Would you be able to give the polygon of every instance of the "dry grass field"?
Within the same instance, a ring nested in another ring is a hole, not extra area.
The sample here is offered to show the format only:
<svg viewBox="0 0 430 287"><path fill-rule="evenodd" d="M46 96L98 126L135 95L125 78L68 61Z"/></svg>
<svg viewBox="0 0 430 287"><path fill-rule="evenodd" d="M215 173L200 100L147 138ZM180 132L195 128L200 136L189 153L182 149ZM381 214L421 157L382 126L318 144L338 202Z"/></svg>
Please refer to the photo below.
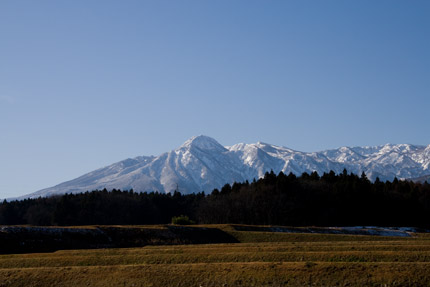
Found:
<svg viewBox="0 0 430 287"><path fill-rule="evenodd" d="M430 286L430 238L426 233L407 238L393 237L322 234L294 234L262 232L237 231L228 226L210 226L221 229L238 239L240 243L187 245L158 245L132 248L73 250L62 250L50 253L16 254L0 255L0 286L168 286L343 286Z"/></svg>

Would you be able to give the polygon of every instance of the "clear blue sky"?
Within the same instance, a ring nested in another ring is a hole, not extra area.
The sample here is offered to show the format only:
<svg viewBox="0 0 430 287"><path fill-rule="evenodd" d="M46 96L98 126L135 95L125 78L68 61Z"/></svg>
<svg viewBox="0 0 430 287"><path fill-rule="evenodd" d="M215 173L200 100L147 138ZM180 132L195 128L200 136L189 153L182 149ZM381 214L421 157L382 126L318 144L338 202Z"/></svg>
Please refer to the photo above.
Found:
<svg viewBox="0 0 430 287"><path fill-rule="evenodd" d="M99 0L45 1L1 0L0 5L0 198L22 195L69 180L100 167L137 155L156 155L176 148L193 135L205 134L214 138L224 145L262 141L304 151L315 151L343 146L375 145L394 143L430 144L430 1L318 1L253 1L249 0L183 1L115 1Z"/></svg>

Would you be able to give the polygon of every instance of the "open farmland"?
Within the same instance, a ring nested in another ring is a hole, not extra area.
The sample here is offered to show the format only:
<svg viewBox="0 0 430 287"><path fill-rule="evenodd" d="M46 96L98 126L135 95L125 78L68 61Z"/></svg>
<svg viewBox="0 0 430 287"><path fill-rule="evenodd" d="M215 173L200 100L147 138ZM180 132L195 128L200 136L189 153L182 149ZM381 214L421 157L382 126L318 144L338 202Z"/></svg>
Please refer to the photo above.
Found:
<svg viewBox="0 0 430 287"><path fill-rule="evenodd" d="M420 234L410 237L393 237L334 234L316 234L239 231L231 226L211 226L236 238L239 243L196 244L188 245L148 245L143 247L76 250L64 250L48 253L14 254L0 255L0 286L430 286L430 237L426 234Z"/></svg>

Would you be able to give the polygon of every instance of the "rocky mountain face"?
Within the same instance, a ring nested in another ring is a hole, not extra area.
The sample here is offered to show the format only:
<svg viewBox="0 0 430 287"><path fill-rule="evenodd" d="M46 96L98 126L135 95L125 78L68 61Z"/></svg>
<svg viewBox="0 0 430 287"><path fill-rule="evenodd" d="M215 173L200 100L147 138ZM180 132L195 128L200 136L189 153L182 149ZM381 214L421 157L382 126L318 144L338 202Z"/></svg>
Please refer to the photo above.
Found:
<svg viewBox="0 0 430 287"><path fill-rule="evenodd" d="M21 198L45 196L68 193L76 193L100 189L132 189L137 192L151 191L168 192L178 190L182 193L204 192L210 192L215 188L219 188L228 183L257 179L264 176L265 172L272 170L276 173L283 172L287 174L291 172L299 175L303 173L316 171L320 174L332 170L336 173L341 173L344 169L357 174L366 173L370 180L374 180L378 177L382 180L391 180L395 177L400 178L420 178L430 175L430 146L419 146L407 144L389 144L373 147L346 147L318 152L302 152L261 142L250 144L241 143L231 146L223 146L213 139L206 136L198 136L190 139L178 148L155 157L140 156L132 159L128 159L94 171L72 180L28 195Z"/></svg>

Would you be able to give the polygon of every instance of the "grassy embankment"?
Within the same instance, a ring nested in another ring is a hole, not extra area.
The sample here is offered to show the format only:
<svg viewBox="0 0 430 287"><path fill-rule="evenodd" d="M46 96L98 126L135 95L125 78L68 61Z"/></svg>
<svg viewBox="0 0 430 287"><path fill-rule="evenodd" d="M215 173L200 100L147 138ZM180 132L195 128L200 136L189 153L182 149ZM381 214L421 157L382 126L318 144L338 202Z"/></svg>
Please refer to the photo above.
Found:
<svg viewBox="0 0 430 287"><path fill-rule="evenodd" d="M18 254L0 255L0 286L430 286L430 236L425 234L407 238L391 237L321 234L292 234L265 232L237 231L230 226L219 225L209 227L219 229L235 238L239 243L188 245L158 245L134 248L73 250L64 250L51 253Z"/></svg>

